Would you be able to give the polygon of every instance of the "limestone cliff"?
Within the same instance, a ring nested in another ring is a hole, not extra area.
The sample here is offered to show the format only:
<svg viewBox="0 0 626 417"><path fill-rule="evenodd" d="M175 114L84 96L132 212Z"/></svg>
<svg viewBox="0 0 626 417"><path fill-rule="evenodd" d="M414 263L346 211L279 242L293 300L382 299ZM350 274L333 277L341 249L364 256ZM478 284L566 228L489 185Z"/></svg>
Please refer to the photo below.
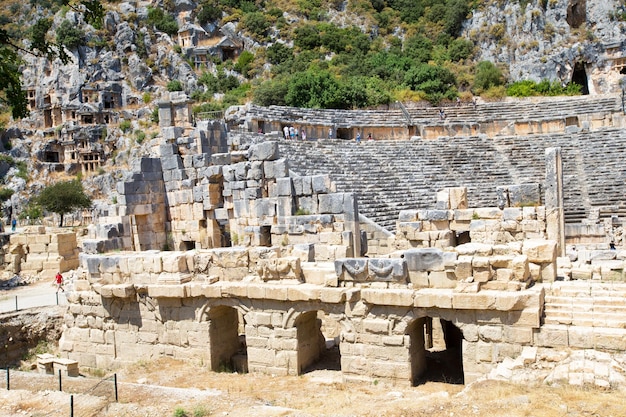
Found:
<svg viewBox="0 0 626 417"><path fill-rule="evenodd" d="M626 46L623 40L626 26L620 18L624 12L623 2L616 0L596 1L576 0L539 0L526 2L506 1L489 1L474 11L465 24L463 33L480 48L479 59L492 61L508 69L510 81L529 79L539 81L545 79L567 82L588 80L587 89L592 95L617 91L621 77L622 59Z"/></svg>

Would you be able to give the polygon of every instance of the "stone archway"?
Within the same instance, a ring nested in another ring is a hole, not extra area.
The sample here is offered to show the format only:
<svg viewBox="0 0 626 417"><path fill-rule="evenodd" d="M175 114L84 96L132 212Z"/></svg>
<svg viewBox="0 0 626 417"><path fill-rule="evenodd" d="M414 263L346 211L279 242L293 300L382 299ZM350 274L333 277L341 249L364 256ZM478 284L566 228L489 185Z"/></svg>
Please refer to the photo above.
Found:
<svg viewBox="0 0 626 417"><path fill-rule="evenodd" d="M411 374L411 381L414 386L430 381L463 384L464 379L462 355L463 335L461 330L452 322L442 318L435 320L430 317L421 317L410 322L405 330L410 339L409 355Z"/></svg>
<svg viewBox="0 0 626 417"><path fill-rule="evenodd" d="M340 337L342 319L323 310L317 310L299 311L292 309L285 317L285 329L296 328L297 350L297 373L301 374L318 370L341 371L341 358L339 341Z"/></svg>
<svg viewBox="0 0 626 417"><path fill-rule="evenodd" d="M240 314L236 307L222 306L211 307L207 312L207 317L209 324L210 367L214 371L226 371L247 372L247 353L245 339L245 334L240 334Z"/></svg>

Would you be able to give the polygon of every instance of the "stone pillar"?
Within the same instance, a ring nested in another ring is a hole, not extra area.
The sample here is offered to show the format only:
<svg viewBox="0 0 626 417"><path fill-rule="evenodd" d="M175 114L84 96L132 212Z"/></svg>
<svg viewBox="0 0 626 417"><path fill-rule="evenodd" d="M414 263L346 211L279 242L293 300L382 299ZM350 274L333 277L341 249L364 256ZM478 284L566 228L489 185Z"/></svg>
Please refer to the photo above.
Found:
<svg viewBox="0 0 626 417"><path fill-rule="evenodd" d="M159 101L157 104L158 108L159 122L159 126L162 127L174 126L174 117L173 112L172 105L171 101Z"/></svg>
<svg viewBox="0 0 626 417"><path fill-rule="evenodd" d="M358 207L358 203L355 194L351 193L346 193L344 197L344 214L346 231L352 231L352 237L353 257L361 257L363 254L361 248L361 238Z"/></svg>
<svg viewBox="0 0 626 417"><path fill-rule="evenodd" d="M553 240L557 242L557 254L562 257L565 256L565 236L563 202L563 190L562 163L561 148L547 148L545 152L546 175L545 186L545 197L546 219L547 235L548 239Z"/></svg>

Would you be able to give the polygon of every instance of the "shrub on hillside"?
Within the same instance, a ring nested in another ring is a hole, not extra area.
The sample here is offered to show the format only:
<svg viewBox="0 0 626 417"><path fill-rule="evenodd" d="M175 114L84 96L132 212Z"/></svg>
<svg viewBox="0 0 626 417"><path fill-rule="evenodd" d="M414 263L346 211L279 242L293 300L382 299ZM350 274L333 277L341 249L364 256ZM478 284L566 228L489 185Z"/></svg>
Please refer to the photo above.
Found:
<svg viewBox="0 0 626 417"><path fill-rule="evenodd" d="M254 59L255 58L253 53L244 50L239 56L234 66L234 70L245 76L246 78L250 78L249 70L251 70Z"/></svg>
<svg viewBox="0 0 626 417"><path fill-rule="evenodd" d="M56 30L56 39L58 43L65 45L68 49L72 50L84 45L85 45L86 41L86 36L83 30L78 27L67 20L64 20L61 24Z"/></svg>
<svg viewBox="0 0 626 417"><path fill-rule="evenodd" d="M198 20L201 25L219 20L222 16L222 12L217 6L217 5L212 2L209 2L202 4L199 12L197 16Z"/></svg>
<svg viewBox="0 0 626 417"><path fill-rule="evenodd" d="M166 13L160 8L148 7L148 24L152 25L158 30L166 33L171 36L176 35L178 31L178 25L174 17Z"/></svg>
<svg viewBox="0 0 626 417"><path fill-rule="evenodd" d="M182 91L183 91L183 85L181 81L176 79L172 80L167 83L167 89L169 92Z"/></svg>
<svg viewBox="0 0 626 417"><path fill-rule="evenodd" d="M452 99L456 97L457 93L455 84L456 82L454 75L447 69L443 67L426 64L422 64L408 70L405 75L404 82L411 90L423 92L429 102L436 105L443 99Z"/></svg>
<svg viewBox="0 0 626 417"><path fill-rule="evenodd" d="M580 85L573 83L568 84L564 86L557 81L542 80L541 82L537 83L531 80L523 80L514 83L508 86L506 92L508 96L519 97L542 96L576 95L581 94L582 87Z"/></svg>
<svg viewBox="0 0 626 417"><path fill-rule="evenodd" d="M484 91L490 89L488 88L504 85L505 81L500 69L490 61L481 61L476 68L476 73L474 81L473 90L479 94Z"/></svg>

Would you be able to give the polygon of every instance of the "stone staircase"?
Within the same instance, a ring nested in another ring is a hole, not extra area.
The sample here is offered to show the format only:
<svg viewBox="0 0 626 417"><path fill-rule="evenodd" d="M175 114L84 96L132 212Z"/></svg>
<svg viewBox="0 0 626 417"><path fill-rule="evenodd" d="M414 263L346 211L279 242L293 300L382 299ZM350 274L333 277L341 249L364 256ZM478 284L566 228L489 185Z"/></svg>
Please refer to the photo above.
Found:
<svg viewBox="0 0 626 417"><path fill-rule="evenodd" d="M329 174L340 192L353 192L358 196L360 212L388 230L393 231L399 211L404 209L435 208L436 191L448 187L467 186L469 207L488 207L496 205L496 187L522 183L545 183L545 148L560 147L563 156L564 208L566 221L577 223L588 216L594 208L601 208L605 216L626 214L626 166L623 162L626 156L626 136L623 129L608 128L568 134L553 134L522 136L507 136L488 138L484 136L444 137L432 140L394 141L365 141L358 145L353 142L340 140L296 141L279 141L281 155L288 157L290 169L298 175Z"/></svg>
<svg viewBox="0 0 626 417"><path fill-rule="evenodd" d="M569 281L567 282L556 282L544 285L545 291L545 299L543 323L547 325L568 325L584 327L597 327L626 330L626 283L618 282Z"/></svg>

